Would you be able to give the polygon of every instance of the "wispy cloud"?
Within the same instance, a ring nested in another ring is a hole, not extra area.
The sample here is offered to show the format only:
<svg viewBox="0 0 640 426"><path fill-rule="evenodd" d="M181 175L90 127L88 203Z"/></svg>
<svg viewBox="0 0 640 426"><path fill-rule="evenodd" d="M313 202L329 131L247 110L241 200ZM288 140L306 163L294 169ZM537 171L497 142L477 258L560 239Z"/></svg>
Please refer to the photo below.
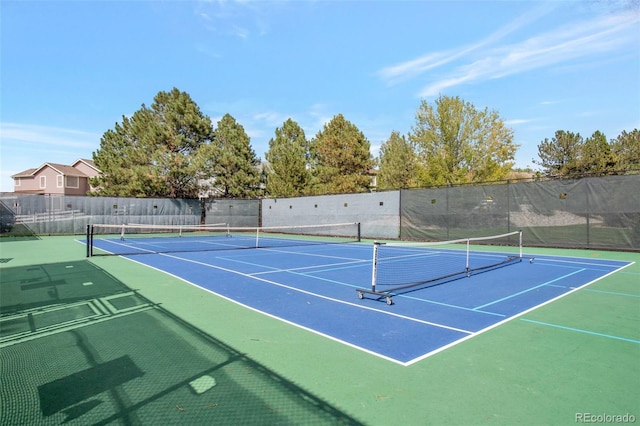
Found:
<svg viewBox="0 0 640 426"><path fill-rule="evenodd" d="M450 50L439 52L432 52L412 60L402 63L384 68L378 72L379 76L390 84L394 84L407 79L412 78L429 70L442 66L480 50L484 47L496 42L534 21L547 14L551 11L553 7L551 3L542 3L541 5L532 10L528 13L519 17L478 42L468 45L456 50Z"/></svg>
<svg viewBox="0 0 640 426"><path fill-rule="evenodd" d="M215 59L219 59L223 56L222 55L214 50L204 43L201 42L196 44L196 51L197 51L211 58Z"/></svg>
<svg viewBox="0 0 640 426"><path fill-rule="evenodd" d="M264 125L272 127L275 130L276 127L281 127L286 120L291 117L289 115L275 111L263 111L254 114L252 118L256 121L263 123Z"/></svg>
<svg viewBox="0 0 640 426"><path fill-rule="evenodd" d="M79 158L91 158L91 153L99 148L101 135L73 129L7 122L0 122L0 191L11 191L13 187L13 182L10 176L27 169L38 167L46 162L67 164ZM5 162L7 158L11 158L10 163ZM11 150L11 156L6 154Z"/></svg>
<svg viewBox="0 0 640 426"><path fill-rule="evenodd" d="M57 148L62 148L97 149L101 135L72 129L26 124L4 122L0 122L0 140L2 144L31 143L37 144L40 146L49 146Z"/></svg>
<svg viewBox="0 0 640 426"><path fill-rule="evenodd" d="M194 14L206 30L222 35L236 37L242 39L248 39L255 35L263 35L267 33L269 26L267 17L277 3L271 2L258 2L238 0L229 1L227 0L201 0L196 3Z"/></svg>
<svg viewBox="0 0 640 426"><path fill-rule="evenodd" d="M513 119L509 120L505 120L504 124L508 126L512 126L516 125L527 124L532 122L536 120L533 119Z"/></svg>
<svg viewBox="0 0 640 426"><path fill-rule="evenodd" d="M246 39L248 39L251 33L249 29L242 26L235 25L231 25L231 34L239 38Z"/></svg>
<svg viewBox="0 0 640 426"><path fill-rule="evenodd" d="M379 71L378 75L389 84L395 84L415 77L431 69L447 64L455 59L464 55L464 52L445 51L441 52L431 53L409 61L387 67Z"/></svg>
<svg viewBox="0 0 640 426"><path fill-rule="evenodd" d="M548 13L551 9L537 9L532 12L515 20L479 42L459 49L439 52L431 52L419 58L385 68L379 72L380 77L392 85L404 79L415 78L430 70L452 63L453 68L447 71L447 77L430 82L419 91L418 96L423 97L435 96L447 89L455 86L504 77L536 69L569 63L578 59L601 60L610 60L611 53L626 54L629 48L637 48L637 26L640 21L640 14L630 11L618 14L609 14L587 21L576 22L528 38L516 43L497 45L503 38Z"/></svg>

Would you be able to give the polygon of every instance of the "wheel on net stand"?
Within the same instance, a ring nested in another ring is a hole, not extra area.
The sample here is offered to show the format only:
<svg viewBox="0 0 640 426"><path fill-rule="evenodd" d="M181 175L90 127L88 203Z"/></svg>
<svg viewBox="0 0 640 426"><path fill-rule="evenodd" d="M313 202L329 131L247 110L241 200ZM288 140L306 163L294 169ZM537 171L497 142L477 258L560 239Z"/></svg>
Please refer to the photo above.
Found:
<svg viewBox="0 0 640 426"><path fill-rule="evenodd" d="M392 305L393 303L392 297L388 296L387 298L386 296L386 304L388 305Z"/></svg>
<svg viewBox="0 0 640 426"><path fill-rule="evenodd" d="M359 299L363 299L364 297L364 293L360 291L356 292L358 293L358 297Z"/></svg>

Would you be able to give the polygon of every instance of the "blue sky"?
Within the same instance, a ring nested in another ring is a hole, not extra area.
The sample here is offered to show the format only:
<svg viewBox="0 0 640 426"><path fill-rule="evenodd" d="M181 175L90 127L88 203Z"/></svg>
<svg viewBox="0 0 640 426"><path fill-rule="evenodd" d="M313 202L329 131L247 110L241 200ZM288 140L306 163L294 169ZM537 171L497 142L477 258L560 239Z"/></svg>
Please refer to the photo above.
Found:
<svg viewBox="0 0 640 426"><path fill-rule="evenodd" d="M79 158L91 158L103 133L153 99L158 92L177 88L186 92L215 123L228 112L245 128L257 157L263 158L274 132L289 117L299 123L310 140L334 115L341 113L367 136L374 155L393 130L407 135L415 123L415 114L422 100L431 102L439 95L458 96L482 109L496 110L514 132L518 145L516 167L532 167L540 141L554 136L556 130L569 130L587 136L600 129L610 140L624 130L640 129L640 7L637 0L533 1L155 1L1 1L0 6L1 27L0 72L0 192L13 190L11 175L46 162L69 164Z"/></svg>

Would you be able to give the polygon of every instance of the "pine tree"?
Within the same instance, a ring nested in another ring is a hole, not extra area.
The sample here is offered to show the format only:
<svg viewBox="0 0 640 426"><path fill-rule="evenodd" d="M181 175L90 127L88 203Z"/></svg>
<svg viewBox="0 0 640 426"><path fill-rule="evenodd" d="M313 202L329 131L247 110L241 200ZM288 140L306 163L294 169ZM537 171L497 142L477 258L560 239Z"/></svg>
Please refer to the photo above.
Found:
<svg viewBox="0 0 640 426"><path fill-rule="evenodd" d="M371 170L374 164L370 151L370 143L359 129L340 114L338 114L319 131L311 144L311 162L313 181L313 194L346 193L354 193L366 191L371 187Z"/></svg>
<svg viewBox="0 0 640 426"><path fill-rule="evenodd" d="M296 122L290 118L284 122L282 127L275 130L275 137L269 141L269 151L265 154L268 165L266 181L266 192L273 197L293 197L307 194L309 190L310 174L308 169L309 159L309 144L306 139L304 131Z"/></svg>
<svg viewBox="0 0 640 426"><path fill-rule="evenodd" d="M201 113L199 108L187 93L174 88L169 92L158 92L150 109L144 105L129 118L124 116L121 124L116 123L115 128L106 131L101 139L100 147L93 155L94 163L103 172L100 177L92 179L92 185L98 188L97 195L132 197L152 197L197 198L199 191L198 183L202 167L202 159L201 152L211 139L212 131L210 119Z"/></svg>
<svg viewBox="0 0 640 426"><path fill-rule="evenodd" d="M613 154L615 158L615 169L621 173L633 173L637 174L640 173L640 130L636 129L629 132L624 131L615 139L611 142Z"/></svg>
<svg viewBox="0 0 640 426"><path fill-rule="evenodd" d="M157 174L152 170L149 152L149 148L143 144L142 138L138 137L137 133L144 133L133 129L140 126L140 121L146 121L141 118L142 112L136 112L130 119L124 116L121 124L116 123L114 129L106 130L101 139L100 148L93 153L93 159L96 165L103 173L99 176L91 179L91 184L98 189L91 195L133 197L160 197L166 195L167 189L162 180L157 178Z"/></svg>
<svg viewBox="0 0 640 426"><path fill-rule="evenodd" d="M580 172L579 159L582 146L584 142L580 134L567 131L557 130L554 137L550 140L546 138L538 146L538 155L541 160L535 162L542 167L545 174L552 176L565 176L575 174Z"/></svg>
<svg viewBox="0 0 640 426"><path fill-rule="evenodd" d="M211 190L217 196L228 198L248 198L255 197L261 194L261 174L259 168L260 162L250 144L250 139L243 128L229 113L222 117L213 133L213 139L208 149L207 160L205 168L211 183Z"/></svg>
<svg viewBox="0 0 640 426"><path fill-rule="evenodd" d="M579 167L580 172L591 175L598 175L607 174L613 171L615 167L614 157L611 151L611 147L608 142L606 137L601 131L595 131L592 136L586 139L580 148Z"/></svg>

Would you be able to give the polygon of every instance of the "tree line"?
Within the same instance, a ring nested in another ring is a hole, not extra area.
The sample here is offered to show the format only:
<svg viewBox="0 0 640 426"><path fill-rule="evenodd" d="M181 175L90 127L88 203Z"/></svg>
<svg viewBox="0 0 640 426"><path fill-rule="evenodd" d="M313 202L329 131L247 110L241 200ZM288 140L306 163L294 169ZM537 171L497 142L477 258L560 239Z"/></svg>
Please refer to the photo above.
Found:
<svg viewBox="0 0 640 426"><path fill-rule="evenodd" d="M533 162L541 166L546 176L552 177L575 176L599 176L603 175L640 173L640 132L637 128L629 132L624 131L614 139L610 140L600 131L595 131L590 137L584 138L579 134L568 131L558 130L552 139L545 138L538 146L538 153L539 159Z"/></svg>
<svg viewBox="0 0 640 426"><path fill-rule="evenodd" d="M102 174L91 181L96 195L129 197L196 198L203 196L230 198L281 197L365 192L372 189L373 175L377 175L377 189L423 187L503 180L511 173L518 145L513 142L513 131L507 127L496 111L481 110L457 97L440 96L433 104L422 101L416 113L416 121L407 137L394 130L381 147L379 157L374 159L370 152L370 143L362 132L341 114L337 114L309 140L302 128L290 118L274 131L264 163L256 156L244 128L228 113L214 125L187 93L174 88L168 92L158 92L149 108L143 103L140 109L104 133L92 158ZM540 164L546 174L568 174L579 172L634 170L640 169L640 137L637 129L610 142L599 132L586 140L570 132L558 132L552 140L545 139L539 146Z"/></svg>

